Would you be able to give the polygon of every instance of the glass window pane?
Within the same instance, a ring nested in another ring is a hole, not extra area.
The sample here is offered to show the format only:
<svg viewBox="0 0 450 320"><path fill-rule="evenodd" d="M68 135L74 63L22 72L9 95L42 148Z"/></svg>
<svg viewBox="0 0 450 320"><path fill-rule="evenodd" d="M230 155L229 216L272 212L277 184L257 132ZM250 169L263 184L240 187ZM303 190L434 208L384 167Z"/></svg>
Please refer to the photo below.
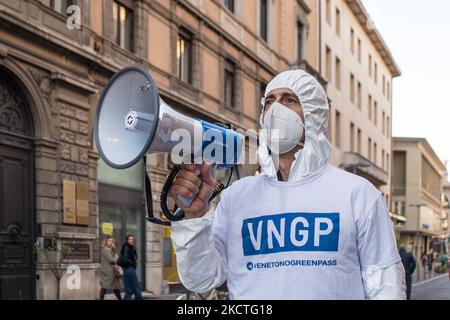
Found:
<svg viewBox="0 0 450 320"><path fill-rule="evenodd" d="M297 23L297 61L300 62L302 61L303 57L303 25L299 20Z"/></svg>
<svg viewBox="0 0 450 320"><path fill-rule="evenodd" d="M118 255L122 245L124 241L124 236L122 230L122 218L120 206L112 204L100 203L99 208L100 218L99 216L100 224L100 235L101 247L103 244L103 242L107 235L103 234L102 227L103 223L111 223L113 226L113 231L112 235L116 242L116 248Z"/></svg>
<svg viewBox="0 0 450 320"><path fill-rule="evenodd" d="M125 23L124 34L125 44L124 48L128 50L133 50L132 46L133 36L133 15L131 10L125 10Z"/></svg>
<svg viewBox="0 0 450 320"><path fill-rule="evenodd" d="M63 11L63 1L61 0L54 0L54 10L60 13L64 12Z"/></svg>
<svg viewBox="0 0 450 320"><path fill-rule="evenodd" d="M266 41L267 41L267 37L268 11L268 7L267 0L261 0L260 5L260 36Z"/></svg>
<svg viewBox="0 0 450 320"><path fill-rule="evenodd" d="M113 2L113 41L117 44L119 44L119 40L118 25L118 9L119 11L118 4L115 2Z"/></svg>
<svg viewBox="0 0 450 320"><path fill-rule="evenodd" d="M126 48L126 22L125 24L126 16L126 9L122 6L120 6L119 9L119 24L120 40L120 44L119 44L122 48Z"/></svg>
<svg viewBox="0 0 450 320"><path fill-rule="evenodd" d="M120 170L115 169L108 166L104 161L100 159L98 165L98 181L102 183L129 188L137 190L143 190L144 173L143 160L142 160L132 167L126 169Z"/></svg>
<svg viewBox="0 0 450 320"><path fill-rule="evenodd" d="M227 8L229 10L234 13L234 0L225 0L225 5Z"/></svg>
<svg viewBox="0 0 450 320"><path fill-rule="evenodd" d="M233 99L234 76L233 73L227 70L225 72L225 103L229 106L234 106Z"/></svg>
<svg viewBox="0 0 450 320"><path fill-rule="evenodd" d="M177 64L177 74L180 79L181 77L181 50L182 40L180 36L178 34L177 39L177 46L176 50Z"/></svg>
<svg viewBox="0 0 450 320"><path fill-rule="evenodd" d="M191 44L189 39L181 35L178 35L177 42L177 72L178 78L186 82L191 82L190 72L191 54Z"/></svg>
<svg viewBox="0 0 450 320"><path fill-rule="evenodd" d="M68 6L69 6L70 2L69 0L54 0L54 10L62 14L66 15L66 11Z"/></svg>
<svg viewBox="0 0 450 320"><path fill-rule="evenodd" d="M189 75L190 75L189 71L190 65L190 45L188 41L184 41L184 48L182 58L183 56L183 61L182 65L183 69L182 68L183 72L182 80L186 82L190 82Z"/></svg>

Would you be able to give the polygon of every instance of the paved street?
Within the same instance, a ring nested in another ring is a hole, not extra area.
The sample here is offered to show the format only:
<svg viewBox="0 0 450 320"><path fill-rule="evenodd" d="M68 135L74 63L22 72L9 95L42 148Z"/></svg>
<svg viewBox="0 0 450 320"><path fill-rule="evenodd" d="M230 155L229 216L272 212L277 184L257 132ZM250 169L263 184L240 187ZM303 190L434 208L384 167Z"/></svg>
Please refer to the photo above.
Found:
<svg viewBox="0 0 450 320"><path fill-rule="evenodd" d="M450 300L450 281L448 275L444 275L438 277L431 280L428 280L424 282L413 285L412 292L412 300Z"/></svg>

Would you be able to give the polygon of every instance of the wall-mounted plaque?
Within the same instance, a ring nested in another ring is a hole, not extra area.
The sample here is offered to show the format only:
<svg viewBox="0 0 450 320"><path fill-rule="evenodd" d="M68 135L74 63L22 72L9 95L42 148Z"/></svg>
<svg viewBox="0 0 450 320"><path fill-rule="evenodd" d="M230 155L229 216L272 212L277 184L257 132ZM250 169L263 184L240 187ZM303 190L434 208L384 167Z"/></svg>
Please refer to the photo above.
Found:
<svg viewBox="0 0 450 320"><path fill-rule="evenodd" d="M90 258L90 246L89 244L81 243L64 243L62 244L63 252L63 259L66 260L89 260Z"/></svg>
<svg viewBox="0 0 450 320"><path fill-rule="evenodd" d="M89 187L88 183L80 182L78 183L77 184L77 198L76 202L77 210L77 224L80 225L89 225Z"/></svg>
<svg viewBox="0 0 450 320"><path fill-rule="evenodd" d="M64 180L63 183L63 223L68 224L77 224L76 205L76 184L74 181Z"/></svg>

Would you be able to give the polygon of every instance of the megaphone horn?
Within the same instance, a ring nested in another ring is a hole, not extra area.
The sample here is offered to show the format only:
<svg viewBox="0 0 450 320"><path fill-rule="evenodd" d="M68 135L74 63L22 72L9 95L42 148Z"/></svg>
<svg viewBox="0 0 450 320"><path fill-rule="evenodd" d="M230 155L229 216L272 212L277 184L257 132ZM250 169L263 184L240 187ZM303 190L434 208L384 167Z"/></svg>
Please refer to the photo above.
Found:
<svg viewBox="0 0 450 320"><path fill-rule="evenodd" d="M189 141L182 141L183 151L190 150L189 154L183 155L183 159L188 161L194 159L216 163L218 168L230 168L240 161L243 149L243 136L232 130L181 114L172 108L160 98L158 88L154 80L148 71L142 67L130 66L120 70L109 80L100 98L96 112L94 127L94 136L98 151L103 161L108 165L117 169L123 169L131 167L141 160L147 154L157 152L171 153L180 143L179 135L173 134L179 130L189 134ZM180 199L186 204L190 204L191 199Z"/></svg>

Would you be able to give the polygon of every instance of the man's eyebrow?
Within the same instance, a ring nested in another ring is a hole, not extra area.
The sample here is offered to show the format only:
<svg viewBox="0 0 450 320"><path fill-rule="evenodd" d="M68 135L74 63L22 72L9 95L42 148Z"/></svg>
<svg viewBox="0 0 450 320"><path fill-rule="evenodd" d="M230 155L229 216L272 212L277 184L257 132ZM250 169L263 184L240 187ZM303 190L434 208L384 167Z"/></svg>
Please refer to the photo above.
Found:
<svg viewBox="0 0 450 320"><path fill-rule="evenodd" d="M282 93L281 95L283 98L288 97L292 97L298 99L298 98L295 94L287 92ZM266 99L271 98L276 98L275 94L271 93L273 94L269 94L266 98Z"/></svg>
<svg viewBox="0 0 450 320"><path fill-rule="evenodd" d="M291 97L297 99L298 101L298 98L295 94L287 92L284 92L282 95L283 98L287 97Z"/></svg>

